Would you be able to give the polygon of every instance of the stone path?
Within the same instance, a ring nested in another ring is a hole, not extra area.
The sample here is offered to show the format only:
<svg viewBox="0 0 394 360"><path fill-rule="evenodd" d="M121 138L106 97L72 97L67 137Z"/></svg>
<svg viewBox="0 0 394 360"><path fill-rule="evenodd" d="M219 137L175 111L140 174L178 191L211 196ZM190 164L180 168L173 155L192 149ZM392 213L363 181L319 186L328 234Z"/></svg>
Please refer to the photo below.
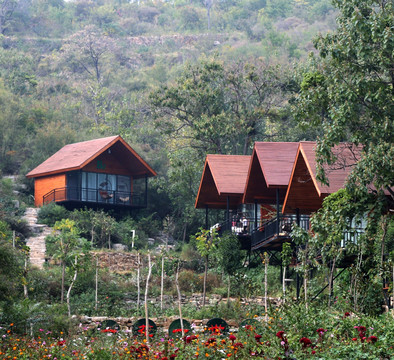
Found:
<svg viewBox="0 0 394 360"><path fill-rule="evenodd" d="M44 224L37 224L38 208L27 208L23 217L27 222L33 234L33 235L26 240L26 244L30 249L30 264L39 268L43 268L43 264L45 263L45 251L46 253L45 237L52 233L52 229Z"/></svg>

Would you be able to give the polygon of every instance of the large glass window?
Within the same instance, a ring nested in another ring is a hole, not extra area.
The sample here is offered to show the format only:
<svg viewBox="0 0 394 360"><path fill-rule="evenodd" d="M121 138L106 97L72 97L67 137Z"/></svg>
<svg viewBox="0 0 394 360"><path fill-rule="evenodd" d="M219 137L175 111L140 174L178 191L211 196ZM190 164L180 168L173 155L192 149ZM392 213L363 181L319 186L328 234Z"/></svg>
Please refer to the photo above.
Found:
<svg viewBox="0 0 394 360"><path fill-rule="evenodd" d="M102 202L111 203L120 201L124 202L128 202L131 196L130 191L131 177L127 176L101 173L87 172L82 172L82 201Z"/></svg>

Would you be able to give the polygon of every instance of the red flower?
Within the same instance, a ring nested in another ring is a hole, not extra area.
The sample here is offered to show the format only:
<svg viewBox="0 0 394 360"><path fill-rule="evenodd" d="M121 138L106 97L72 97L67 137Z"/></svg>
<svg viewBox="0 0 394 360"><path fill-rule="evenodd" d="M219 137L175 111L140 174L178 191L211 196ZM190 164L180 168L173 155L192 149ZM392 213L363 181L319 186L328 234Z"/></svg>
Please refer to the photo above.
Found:
<svg viewBox="0 0 394 360"><path fill-rule="evenodd" d="M174 333L182 332L182 331L182 329L175 329L171 332ZM184 329L184 331L183 332L186 333L190 330L186 329Z"/></svg>
<svg viewBox="0 0 394 360"><path fill-rule="evenodd" d="M234 347L239 348L244 348L244 345L240 342L237 343L236 344L235 342Z"/></svg>
<svg viewBox="0 0 394 360"><path fill-rule="evenodd" d="M355 337L351 339L353 340L351 341L357 341L357 338Z"/></svg>
<svg viewBox="0 0 394 360"><path fill-rule="evenodd" d="M65 345L66 341L64 340L62 341L58 341L57 344L58 346L62 346Z"/></svg>
<svg viewBox="0 0 394 360"><path fill-rule="evenodd" d="M177 355L175 354L171 354L170 357L170 359L175 359Z"/></svg>
<svg viewBox="0 0 394 360"><path fill-rule="evenodd" d="M314 349L311 353L312 353L313 355L317 353L316 352Z"/></svg>
<svg viewBox="0 0 394 360"><path fill-rule="evenodd" d="M256 334L255 336L255 340L258 342L260 342L260 339L263 337L259 334Z"/></svg>
<svg viewBox="0 0 394 360"><path fill-rule="evenodd" d="M349 317L352 315L348 312L345 312L344 315L344 317Z"/></svg>
<svg viewBox="0 0 394 360"><path fill-rule="evenodd" d="M166 357L161 358L161 360L168 360L168 357L164 356Z"/></svg>
<svg viewBox="0 0 394 360"><path fill-rule="evenodd" d="M106 333L117 333L117 330L113 329L103 329L105 330L101 330L101 332Z"/></svg>
<svg viewBox="0 0 394 360"><path fill-rule="evenodd" d="M324 334L327 330L322 328L320 328L315 331L320 335Z"/></svg>
<svg viewBox="0 0 394 360"><path fill-rule="evenodd" d="M378 338L375 336L370 336L367 338L367 342L369 342L373 343L377 342Z"/></svg>
<svg viewBox="0 0 394 360"><path fill-rule="evenodd" d="M285 332L283 331L278 331L276 334L276 336L280 339L284 341L284 336Z"/></svg>
<svg viewBox="0 0 394 360"><path fill-rule="evenodd" d="M302 343L303 349L304 349L312 345L312 343L310 339L306 337L302 337L300 340L300 343Z"/></svg>
<svg viewBox="0 0 394 360"><path fill-rule="evenodd" d="M234 341L236 340L236 336L232 334L229 336L229 340Z"/></svg>

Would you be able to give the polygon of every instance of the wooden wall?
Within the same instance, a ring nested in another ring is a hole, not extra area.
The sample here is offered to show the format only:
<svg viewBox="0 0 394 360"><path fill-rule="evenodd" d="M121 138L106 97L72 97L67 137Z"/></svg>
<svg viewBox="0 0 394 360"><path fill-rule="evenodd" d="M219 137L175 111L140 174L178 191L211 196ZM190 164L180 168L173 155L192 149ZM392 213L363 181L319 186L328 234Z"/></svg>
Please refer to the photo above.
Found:
<svg viewBox="0 0 394 360"><path fill-rule="evenodd" d="M53 189L66 187L66 174L57 174L43 177L35 178L35 206L38 207L43 205L43 196Z"/></svg>

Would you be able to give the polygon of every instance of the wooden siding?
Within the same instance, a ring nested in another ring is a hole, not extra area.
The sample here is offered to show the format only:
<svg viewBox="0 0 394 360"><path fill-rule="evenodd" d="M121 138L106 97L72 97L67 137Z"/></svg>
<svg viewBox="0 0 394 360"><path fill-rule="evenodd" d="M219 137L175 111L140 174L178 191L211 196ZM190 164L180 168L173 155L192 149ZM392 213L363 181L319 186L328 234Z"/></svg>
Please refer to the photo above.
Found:
<svg viewBox="0 0 394 360"><path fill-rule="evenodd" d="M205 164L195 205L196 208L202 208L206 206L210 208L227 208L227 196L229 199L231 208L235 207L241 203L247 175L250 160L250 156L236 155L213 155L209 154L206 158Z"/></svg>
<svg viewBox="0 0 394 360"><path fill-rule="evenodd" d="M301 214L309 214L319 209L322 204L322 200L316 188L304 157L301 151L299 149L296 162L295 161L292 177L287 192L283 207L283 213L295 213L297 208L299 209Z"/></svg>
<svg viewBox="0 0 394 360"><path fill-rule="evenodd" d="M113 153L109 154L106 152L100 155L84 167L83 166L82 171L101 173L122 175L133 176L132 171L121 162Z"/></svg>
<svg viewBox="0 0 394 360"><path fill-rule="evenodd" d="M35 180L35 207L39 207L43 205L43 196L52 190L56 188L64 188L66 185L66 174L59 174L37 178Z"/></svg>

